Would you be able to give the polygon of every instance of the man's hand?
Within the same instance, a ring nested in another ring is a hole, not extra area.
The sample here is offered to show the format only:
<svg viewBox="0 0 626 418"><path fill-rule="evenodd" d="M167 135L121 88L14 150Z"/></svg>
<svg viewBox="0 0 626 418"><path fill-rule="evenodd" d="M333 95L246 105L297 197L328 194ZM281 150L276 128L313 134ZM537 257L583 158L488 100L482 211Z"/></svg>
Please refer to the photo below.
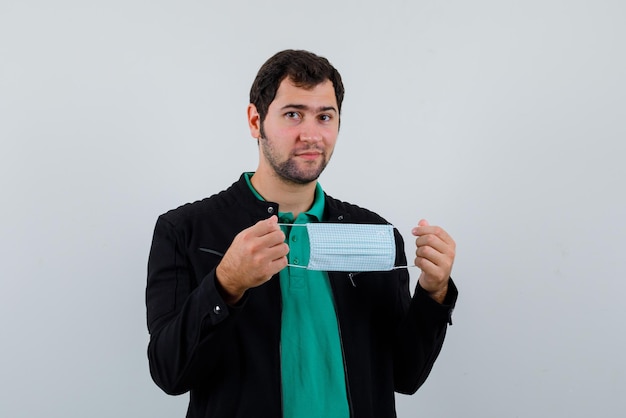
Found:
<svg viewBox="0 0 626 418"><path fill-rule="evenodd" d="M449 279L455 256L455 251L456 245L453 239L441 227L435 226L430 226L426 220L420 220L417 227L412 230L412 235L417 236L416 243L416 252L415 265L419 267L422 271L419 280L420 286L429 293L431 297L440 303L442 303L447 293Z"/></svg>
<svg viewBox="0 0 626 418"><path fill-rule="evenodd" d="M284 243L285 235L277 224L278 220L275 215L268 219L260 221L254 225L240 232L234 239L216 270L217 281L222 291L222 295L227 303L233 304L239 301L247 289L263 284L287 265L287 255L289 251L288 245Z"/></svg>

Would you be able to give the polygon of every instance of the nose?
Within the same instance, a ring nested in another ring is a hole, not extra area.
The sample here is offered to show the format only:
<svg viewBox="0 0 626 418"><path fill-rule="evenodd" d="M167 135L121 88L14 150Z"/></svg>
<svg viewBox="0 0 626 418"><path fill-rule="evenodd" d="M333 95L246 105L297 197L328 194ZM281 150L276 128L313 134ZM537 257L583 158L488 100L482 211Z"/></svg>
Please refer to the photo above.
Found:
<svg viewBox="0 0 626 418"><path fill-rule="evenodd" d="M305 126L303 126L300 135L300 139L305 142L318 142L322 140L323 136L320 129L314 124L310 123Z"/></svg>

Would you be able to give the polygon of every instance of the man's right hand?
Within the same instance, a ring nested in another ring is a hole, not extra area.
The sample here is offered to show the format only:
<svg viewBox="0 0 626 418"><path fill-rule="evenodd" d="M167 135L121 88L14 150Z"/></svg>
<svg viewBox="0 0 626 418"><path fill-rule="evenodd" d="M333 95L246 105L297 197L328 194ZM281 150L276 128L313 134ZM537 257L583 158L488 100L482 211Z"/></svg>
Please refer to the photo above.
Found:
<svg viewBox="0 0 626 418"><path fill-rule="evenodd" d="M216 270L217 281L226 302L230 304L234 304L239 301L247 289L261 285L267 281L286 266L288 262L286 256L289 251L288 245L284 242L285 236L278 224L278 219L275 215L267 219L263 220L240 232L234 239Z"/></svg>

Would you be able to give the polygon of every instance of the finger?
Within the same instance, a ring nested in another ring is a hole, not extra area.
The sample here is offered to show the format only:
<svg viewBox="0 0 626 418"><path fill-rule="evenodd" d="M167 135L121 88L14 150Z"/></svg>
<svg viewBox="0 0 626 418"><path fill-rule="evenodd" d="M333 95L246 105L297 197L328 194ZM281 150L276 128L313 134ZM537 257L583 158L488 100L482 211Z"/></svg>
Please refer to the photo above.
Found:
<svg viewBox="0 0 626 418"><path fill-rule="evenodd" d="M288 257L287 259L286 254L283 253L283 254L279 256L271 261L271 264L276 266L279 270L287 266L288 262Z"/></svg>
<svg viewBox="0 0 626 418"><path fill-rule="evenodd" d="M454 254L455 248L454 241L448 242L444 241L440 236L432 234L429 234L420 236L415 240L415 244L417 249L430 247L441 253L450 255Z"/></svg>
<svg viewBox="0 0 626 418"><path fill-rule="evenodd" d="M443 280L447 279L450 275L451 267L447 264L438 264L429 259L422 257L416 257L415 261L415 265L421 269L428 279Z"/></svg>
<svg viewBox="0 0 626 418"><path fill-rule="evenodd" d="M436 264L424 257L423 257L417 256L414 261L415 265L421 269L423 273L428 274L426 275L431 275L439 268Z"/></svg>
<svg viewBox="0 0 626 418"><path fill-rule="evenodd" d="M268 277L270 277L278 272L288 265L288 260L286 256L289 251L289 246L285 243L281 243L281 244L268 249L264 252L263 256L265 261L263 263L267 269L263 269L267 272Z"/></svg>
<svg viewBox="0 0 626 418"><path fill-rule="evenodd" d="M266 256L268 260L274 261L286 257L290 250L289 246L286 243L282 242L274 246L267 249Z"/></svg>
<svg viewBox="0 0 626 418"><path fill-rule="evenodd" d="M415 253L417 258L422 258L427 260L433 263L433 264L443 266L449 264L452 258L450 255L440 251L430 246L423 246L417 248Z"/></svg>
<svg viewBox="0 0 626 418"><path fill-rule="evenodd" d="M257 223L241 232L238 237L242 242L246 242L253 249L260 249L270 247L284 241L285 237L283 232L277 223L277 219L274 215L273 217L257 222Z"/></svg>
<svg viewBox="0 0 626 418"><path fill-rule="evenodd" d="M278 219L276 215L274 215L269 218L262 220L258 222L254 225L247 229L255 236L260 237L275 231L281 231L280 227L278 224Z"/></svg>
<svg viewBox="0 0 626 418"><path fill-rule="evenodd" d="M433 226L427 225L425 226L421 226L415 227L412 231L412 235L420 237L430 235L434 235L440 238L444 242L454 247L455 243L451 236L442 228L438 226Z"/></svg>
<svg viewBox="0 0 626 418"><path fill-rule="evenodd" d="M282 257L272 261L269 266L269 270L267 279L269 280L273 275L278 273L287 266L288 262L287 258L286 257Z"/></svg>
<svg viewBox="0 0 626 418"><path fill-rule="evenodd" d="M272 248L280 245L284 243L285 239L285 235L282 230L278 229L279 230L269 232L262 236L255 238L255 248L260 250L265 249Z"/></svg>

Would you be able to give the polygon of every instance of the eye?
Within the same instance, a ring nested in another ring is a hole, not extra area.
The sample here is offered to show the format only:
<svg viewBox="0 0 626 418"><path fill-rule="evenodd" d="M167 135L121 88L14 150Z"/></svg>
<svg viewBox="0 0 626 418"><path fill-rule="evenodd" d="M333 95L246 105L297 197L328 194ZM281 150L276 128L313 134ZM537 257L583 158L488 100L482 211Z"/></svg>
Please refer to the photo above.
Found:
<svg viewBox="0 0 626 418"><path fill-rule="evenodd" d="M321 114L323 115L319 115L319 120L323 121L324 122L330 122L332 120L332 116L329 114Z"/></svg>
<svg viewBox="0 0 626 418"><path fill-rule="evenodd" d="M285 117L288 119L292 119L295 120L300 119L300 115L299 112L294 111L290 111L285 113Z"/></svg>

